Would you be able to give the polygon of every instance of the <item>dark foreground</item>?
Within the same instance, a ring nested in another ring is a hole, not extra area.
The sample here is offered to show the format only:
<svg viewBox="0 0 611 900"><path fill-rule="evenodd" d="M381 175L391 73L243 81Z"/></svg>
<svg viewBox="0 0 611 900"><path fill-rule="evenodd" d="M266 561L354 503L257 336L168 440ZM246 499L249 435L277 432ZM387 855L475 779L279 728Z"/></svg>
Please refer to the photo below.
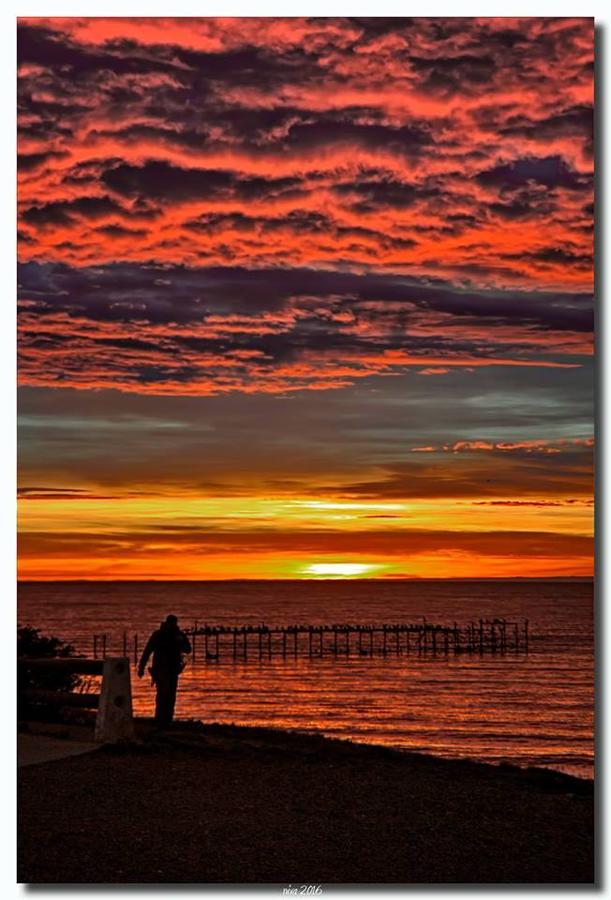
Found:
<svg viewBox="0 0 611 900"><path fill-rule="evenodd" d="M105 748L89 754L22 768L19 772L19 881L34 883L346 883L591 883L593 879L593 783L551 773L449 761L301 735L227 726L182 726L159 738L141 725L143 744L127 748Z"/></svg>

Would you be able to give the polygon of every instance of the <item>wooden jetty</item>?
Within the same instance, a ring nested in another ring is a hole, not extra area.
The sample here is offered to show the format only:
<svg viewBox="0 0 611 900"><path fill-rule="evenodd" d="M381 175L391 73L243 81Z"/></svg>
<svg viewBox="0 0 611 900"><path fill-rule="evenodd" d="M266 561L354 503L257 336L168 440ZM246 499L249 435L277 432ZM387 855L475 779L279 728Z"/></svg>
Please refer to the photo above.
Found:
<svg viewBox="0 0 611 900"><path fill-rule="evenodd" d="M527 654L529 647L529 620L509 621L503 618L475 620L463 625L433 624L425 620L415 623L356 624L356 623L268 625L264 623L237 626L198 624L184 630L192 642L192 661L217 662L223 658L237 661L301 658L341 658L356 656L370 659L413 654L440 657L463 654L478 656L486 654ZM132 649L134 661L138 660L139 648L144 646L137 633L130 639L126 631L122 638L123 655L127 656ZM93 635L93 658L105 657L109 642L106 635Z"/></svg>

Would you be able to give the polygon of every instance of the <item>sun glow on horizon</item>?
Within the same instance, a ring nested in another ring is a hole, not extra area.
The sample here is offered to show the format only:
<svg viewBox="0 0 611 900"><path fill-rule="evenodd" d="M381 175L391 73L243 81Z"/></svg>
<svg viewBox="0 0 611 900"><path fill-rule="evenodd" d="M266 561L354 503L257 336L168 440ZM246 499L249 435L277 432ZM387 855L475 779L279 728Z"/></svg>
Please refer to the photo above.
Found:
<svg viewBox="0 0 611 900"><path fill-rule="evenodd" d="M243 496L202 496L194 490L192 494L156 493L150 488L135 494L117 489L109 495L107 489L73 481L69 489L28 490L19 501L20 548L19 578L34 580L91 579L230 580L234 578L275 579L437 577L486 577L591 575L592 509L590 497L496 498L414 498L397 504L365 502L356 509L351 498L321 497L314 502L305 497L249 493Z"/></svg>
<svg viewBox="0 0 611 900"><path fill-rule="evenodd" d="M305 575L311 575L317 577L356 577L365 575L384 568L384 566L379 564L372 564L350 563L339 562L335 563L318 563L310 564L303 570Z"/></svg>

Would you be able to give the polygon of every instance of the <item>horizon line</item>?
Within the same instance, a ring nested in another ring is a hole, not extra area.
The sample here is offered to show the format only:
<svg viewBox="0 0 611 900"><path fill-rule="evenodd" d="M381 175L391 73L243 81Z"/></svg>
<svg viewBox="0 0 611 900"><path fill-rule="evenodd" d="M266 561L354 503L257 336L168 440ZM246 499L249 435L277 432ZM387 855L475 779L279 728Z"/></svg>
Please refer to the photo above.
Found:
<svg viewBox="0 0 611 900"><path fill-rule="evenodd" d="M130 583L218 583L265 582L279 583L286 582L296 583L325 582L379 582L384 583L401 581L430 582L446 581L451 582L466 582L516 581L533 582L594 581L595 575L551 575L547 576L464 576L460 577L450 576L429 577L419 576L403 576L374 578L337 576L328 578L192 578L153 577L149 578L99 578L94 577L68 578L31 578L17 579L17 584L74 583L105 583L109 584Z"/></svg>

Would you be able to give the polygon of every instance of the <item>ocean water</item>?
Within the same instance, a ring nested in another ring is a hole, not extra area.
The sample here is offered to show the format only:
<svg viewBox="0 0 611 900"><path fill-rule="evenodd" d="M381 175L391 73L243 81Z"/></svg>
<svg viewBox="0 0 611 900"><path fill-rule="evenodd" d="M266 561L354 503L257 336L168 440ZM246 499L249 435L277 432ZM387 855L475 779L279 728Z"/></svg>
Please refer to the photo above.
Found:
<svg viewBox="0 0 611 900"><path fill-rule="evenodd" d="M71 641L81 653L92 654L92 634L107 634L107 654L122 655L125 630L133 660L133 634L138 633L140 651L147 636L169 612L175 613L185 629L195 624L224 625L360 622L373 624L427 621L442 624L465 623L482 618L530 619L530 641L528 654L436 656L412 653L314 658L274 655L260 660L255 637L248 660L233 659L228 641L218 661L205 661L200 637L196 662L188 665L180 681L177 718L319 731L335 737L395 746L445 757L465 757L488 762L549 767L591 778L593 771L594 667L593 593L592 582L470 581L352 581L244 582L89 582L21 583L18 594L18 621ZM142 716L154 713L154 693L148 678L139 680L132 671L135 711Z"/></svg>

